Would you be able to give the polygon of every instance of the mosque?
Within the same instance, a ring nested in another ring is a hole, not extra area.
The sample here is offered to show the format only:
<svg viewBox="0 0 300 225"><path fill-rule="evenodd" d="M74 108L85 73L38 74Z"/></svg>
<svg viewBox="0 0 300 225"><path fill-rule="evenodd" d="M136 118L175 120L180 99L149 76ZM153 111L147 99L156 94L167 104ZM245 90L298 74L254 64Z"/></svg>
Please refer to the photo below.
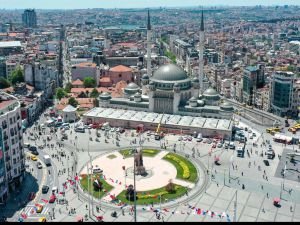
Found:
<svg viewBox="0 0 300 225"><path fill-rule="evenodd" d="M142 75L142 87L140 87L134 83L129 83L123 90L123 96L120 98L112 98L110 94L106 92L102 93L99 97L99 106L142 111L182 115L199 116L208 118L231 119L233 112L233 106L227 102L222 102L220 96L215 89L209 86L208 78L204 76L203 52L204 46L204 31L203 12L202 16L200 33L199 58L199 77L195 77L191 78L185 71L175 64L168 64L160 66L159 68L152 73L150 57L150 42L151 32L150 17L148 12L147 41L147 68L147 74Z"/></svg>
<svg viewBox="0 0 300 225"><path fill-rule="evenodd" d="M222 136L222 138L231 138L233 122L231 120L234 110L233 106L229 103L222 100L219 94L214 88L210 87L207 77L204 76L204 63L203 59L204 47L204 28L203 11L201 21L199 51L199 75L195 77L191 77L181 68L174 64L166 64L159 67L152 73L150 54L150 45L151 29L149 11L148 14L147 39L147 74L144 74L141 79L141 87L134 83L129 83L123 90L123 97L113 98L109 92L103 92L99 97L99 107L93 109L83 115L83 120L87 123L98 123L109 122L114 126L121 126L134 128L142 123L147 129L154 130L157 125L163 121L165 127L173 131L177 129L184 130L188 133L195 132L200 132L205 136Z"/></svg>

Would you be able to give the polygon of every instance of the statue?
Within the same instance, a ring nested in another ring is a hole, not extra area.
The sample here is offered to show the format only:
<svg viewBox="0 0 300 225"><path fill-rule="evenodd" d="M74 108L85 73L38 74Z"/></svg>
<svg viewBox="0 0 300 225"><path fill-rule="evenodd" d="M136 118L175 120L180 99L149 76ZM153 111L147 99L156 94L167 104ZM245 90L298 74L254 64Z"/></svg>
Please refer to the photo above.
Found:
<svg viewBox="0 0 300 225"><path fill-rule="evenodd" d="M143 167L143 163L142 150L140 150L135 156L134 160L135 166L135 171L134 171L136 175L146 175L146 171L144 165Z"/></svg>

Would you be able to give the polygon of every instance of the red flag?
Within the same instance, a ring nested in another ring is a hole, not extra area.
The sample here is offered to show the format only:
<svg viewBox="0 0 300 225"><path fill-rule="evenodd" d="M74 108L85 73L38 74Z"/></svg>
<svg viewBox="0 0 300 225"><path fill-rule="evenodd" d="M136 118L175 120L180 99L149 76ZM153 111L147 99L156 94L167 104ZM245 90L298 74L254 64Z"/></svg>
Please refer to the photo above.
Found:
<svg viewBox="0 0 300 225"><path fill-rule="evenodd" d="M21 216L23 219L27 219L28 216L24 213L22 213Z"/></svg>
<svg viewBox="0 0 300 225"><path fill-rule="evenodd" d="M79 177L77 176L75 176L75 180L78 181L79 179Z"/></svg>
<svg viewBox="0 0 300 225"><path fill-rule="evenodd" d="M59 194L63 195L63 192L59 192Z"/></svg>
<svg viewBox="0 0 300 225"><path fill-rule="evenodd" d="M197 210L197 214L201 215L199 214L201 214L201 209L199 207Z"/></svg>
<svg viewBox="0 0 300 225"><path fill-rule="evenodd" d="M41 199L43 202L48 203L48 200L44 199Z"/></svg>

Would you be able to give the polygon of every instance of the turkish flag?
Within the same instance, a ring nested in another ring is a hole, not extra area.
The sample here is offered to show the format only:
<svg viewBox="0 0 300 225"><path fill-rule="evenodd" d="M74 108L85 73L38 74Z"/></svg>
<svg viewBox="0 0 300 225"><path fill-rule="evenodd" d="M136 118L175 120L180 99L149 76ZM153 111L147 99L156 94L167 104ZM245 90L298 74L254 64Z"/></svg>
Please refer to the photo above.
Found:
<svg viewBox="0 0 300 225"><path fill-rule="evenodd" d="M201 209L199 207L197 210L197 214L201 215L199 214L201 214Z"/></svg>
<svg viewBox="0 0 300 225"><path fill-rule="evenodd" d="M27 219L28 216L24 213L22 213L21 216L23 219Z"/></svg>
<svg viewBox="0 0 300 225"><path fill-rule="evenodd" d="M75 176L75 180L78 181L79 179L79 177L77 176Z"/></svg>

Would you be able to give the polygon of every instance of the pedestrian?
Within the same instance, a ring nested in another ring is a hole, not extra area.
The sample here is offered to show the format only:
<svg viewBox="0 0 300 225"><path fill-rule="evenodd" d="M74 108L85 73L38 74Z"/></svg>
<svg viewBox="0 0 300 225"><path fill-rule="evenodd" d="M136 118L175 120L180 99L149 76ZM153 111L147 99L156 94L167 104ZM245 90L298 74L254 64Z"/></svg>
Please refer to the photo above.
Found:
<svg viewBox="0 0 300 225"><path fill-rule="evenodd" d="M269 196L268 191L266 195L267 195L267 198L269 198Z"/></svg>
<svg viewBox="0 0 300 225"><path fill-rule="evenodd" d="M88 205L86 203L86 210L88 210Z"/></svg>
<svg viewBox="0 0 300 225"><path fill-rule="evenodd" d="M268 182L268 177L266 175L266 179Z"/></svg>
<svg viewBox="0 0 300 225"><path fill-rule="evenodd" d="M243 172L241 172L242 177L243 176Z"/></svg>
<svg viewBox="0 0 300 225"><path fill-rule="evenodd" d="M237 170L237 165L235 165L235 169Z"/></svg>
<svg viewBox="0 0 300 225"><path fill-rule="evenodd" d="M290 212L293 212L293 208L294 207L290 206Z"/></svg>
<svg viewBox="0 0 300 225"><path fill-rule="evenodd" d="M261 189L263 190L263 185L261 185Z"/></svg>
<svg viewBox="0 0 300 225"><path fill-rule="evenodd" d="M245 189L245 185L243 183L242 185L242 189L244 190Z"/></svg>

